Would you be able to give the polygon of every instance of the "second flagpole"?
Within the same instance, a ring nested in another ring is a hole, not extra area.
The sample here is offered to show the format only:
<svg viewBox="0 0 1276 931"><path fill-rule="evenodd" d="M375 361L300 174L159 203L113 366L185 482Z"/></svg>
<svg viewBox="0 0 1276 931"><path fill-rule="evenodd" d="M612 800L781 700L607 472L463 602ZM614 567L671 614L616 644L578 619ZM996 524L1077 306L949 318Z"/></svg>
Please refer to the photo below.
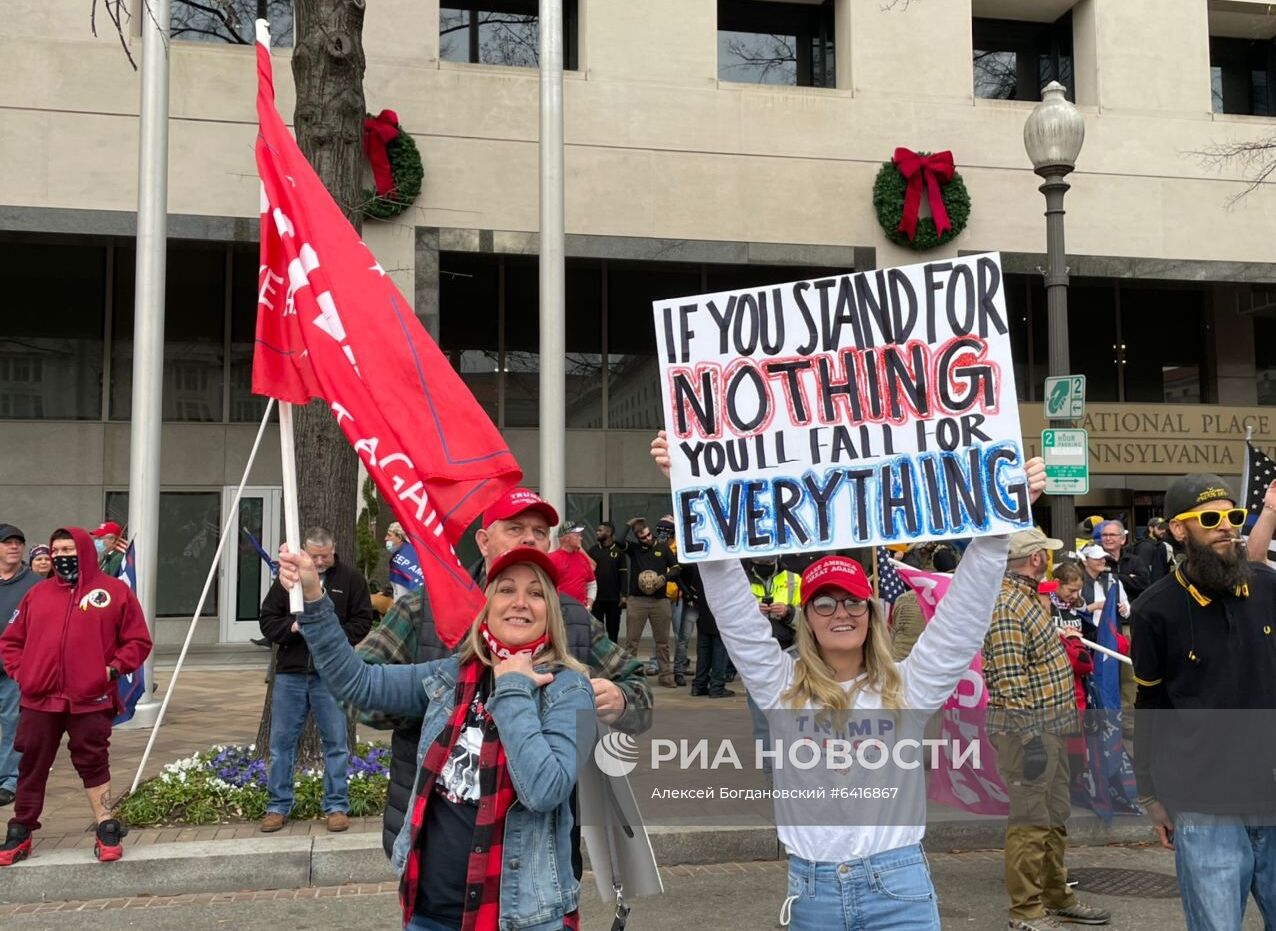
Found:
<svg viewBox="0 0 1276 931"><path fill-rule="evenodd" d="M280 401L279 405L282 485L285 525L285 538L289 552L296 553L301 549L301 533L298 501L293 410L292 403ZM304 606L301 585L296 585L289 592L290 613L300 615Z"/></svg>

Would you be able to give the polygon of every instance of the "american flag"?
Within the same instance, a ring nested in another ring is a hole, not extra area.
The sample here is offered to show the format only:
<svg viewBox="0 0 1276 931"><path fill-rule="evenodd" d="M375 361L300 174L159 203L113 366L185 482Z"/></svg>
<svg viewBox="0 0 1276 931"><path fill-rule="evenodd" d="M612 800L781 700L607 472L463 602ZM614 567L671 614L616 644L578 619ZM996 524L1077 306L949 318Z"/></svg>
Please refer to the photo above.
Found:
<svg viewBox="0 0 1276 931"><path fill-rule="evenodd" d="M886 546L879 546L877 550L877 565L878 597L882 601L888 620L895 600L904 594L909 588L895 568L892 553Z"/></svg>
<svg viewBox="0 0 1276 931"><path fill-rule="evenodd" d="M1245 499L1244 504L1248 509L1252 517L1256 517L1262 510L1264 497L1271 482L1276 481L1276 462L1254 446L1252 442L1247 441L1247 459L1244 486Z"/></svg>
<svg viewBox="0 0 1276 931"><path fill-rule="evenodd" d="M1264 497L1271 482L1276 481L1276 462L1254 446L1247 438L1247 458L1243 472L1242 483L1244 498L1244 504L1249 513L1245 529L1247 533L1252 529L1258 517L1262 512ZM1276 554L1269 544L1268 563L1276 562Z"/></svg>
<svg viewBox="0 0 1276 931"><path fill-rule="evenodd" d="M134 717L136 705L145 691L144 668L140 667L133 672L120 677L117 681L117 688L124 709L113 719L113 727L128 722ZM120 550L122 541L125 557L118 571L117 577L122 581L136 594L137 589L136 568L136 554L134 545L121 534L114 549Z"/></svg>

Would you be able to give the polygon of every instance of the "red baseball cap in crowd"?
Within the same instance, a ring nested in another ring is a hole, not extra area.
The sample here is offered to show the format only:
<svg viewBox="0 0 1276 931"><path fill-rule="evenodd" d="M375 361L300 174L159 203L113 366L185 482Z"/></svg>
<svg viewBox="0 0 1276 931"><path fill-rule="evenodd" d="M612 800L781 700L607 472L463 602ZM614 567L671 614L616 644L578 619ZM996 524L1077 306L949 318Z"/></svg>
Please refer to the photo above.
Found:
<svg viewBox="0 0 1276 931"><path fill-rule="evenodd" d="M549 578L552 584L557 588L559 581L558 570L547 553L533 547L523 547L512 548L495 559L488 570L487 575L488 580L496 579L503 571L513 565L527 563L533 564L541 568Z"/></svg>
<svg viewBox="0 0 1276 931"><path fill-rule="evenodd" d="M537 494L528 489L522 487L513 489L484 511L482 515L482 528L490 527L495 521L509 519L528 510L534 510L541 514L552 528L559 523L559 517L555 509Z"/></svg>
<svg viewBox="0 0 1276 931"><path fill-rule="evenodd" d="M120 524L112 521L106 521L90 532L90 536L95 538L104 536L109 534L119 537L122 533L122 528Z"/></svg>
<svg viewBox="0 0 1276 931"><path fill-rule="evenodd" d="M834 555L822 558L814 562L804 571L801 581L801 595L803 608L821 592L834 588L843 589L856 598L867 599L872 598L872 588L862 567L857 561L846 557Z"/></svg>

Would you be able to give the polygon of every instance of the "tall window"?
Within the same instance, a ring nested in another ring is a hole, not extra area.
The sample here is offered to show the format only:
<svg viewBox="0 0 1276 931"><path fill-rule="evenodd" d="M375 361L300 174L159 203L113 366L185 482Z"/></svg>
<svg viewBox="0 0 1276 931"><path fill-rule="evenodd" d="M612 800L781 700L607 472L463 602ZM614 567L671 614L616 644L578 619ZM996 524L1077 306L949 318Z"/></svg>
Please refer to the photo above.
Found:
<svg viewBox="0 0 1276 931"><path fill-rule="evenodd" d="M449 61L538 68L539 17L537 0L440 0L440 58ZM577 5L575 0L566 0L563 4L564 54L564 67L569 70L577 69Z"/></svg>
<svg viewBox="0 0 1276 931"><path fill-rule="evenodd" d="M832 0L796 2L783 0L718 0L718 76L721 81L798 86L835 87L834 50L834 13Z"/></svg>
<svg viewBox="0 0 1276 931"><path fill-rule="evenodd" d="M1237 38L1210 37L1212 109L1216 113L1241 114L1265 116L1276 116L1276 41L1270 40L1255 41Z"/></svg>
<svg viewBox="0 0 1276 931"><path fill-rule="evenodd" d="M1069 100L1075 100L1073 60L1072 16L1068 13L1053 23L1040 23L978 18L973 19L973 87L976 98L1018 100L1041 100L1041 88L1054 80L1065 86Z"/></svg>
<svg viewBox="0 0 1276 931"><path fill-rule="evenodd" d="M223 418L224 351L223 336L225 330L227 273L226 247L221 244L170 241L167 253L164 364L163 419L167 421L221 422ZM131 418L136 253L132 245L116 248L115 261L111 366L111 420L127 420Z"/></svg>
<svg viewBox="0 0 1276 931"><path fill-rule="evenodd" d="M173 0L170 12L171 21L170 34L176 40L251 45L255 42L255 19L264 18L270 22L272 47L291 47L293 43L293 0Z"/></svg>
<svg viewBox="0 0 1276 931"><path fill-rule="evenodd" d="M38 237L27 236L20 242L0 241L0 268L4 268L5 298L0 334L0 419L44 419L97 420L101 418L104 320L108 249L104 244L75 246L38 242Z"/></svg>
<svg viewBox="0 0 1276 931"><path fill-rule="evenodd" d="M1261 316L1257 315L1253 316L1255 361L1257 388L1257 400L1260 405L1276 405L1276 316L1269 316L1270 310Z"/></svg>
<svg viewBox="0 0 1276 931"><path fill-rule="evenodd" d="M155 614L159 616L191 617L197 604L219 539L221 493L215 492L161 491L159 508L158 567ZM106 494L106 517L121 524L128 525L128 491L111 491ZM215 580L209 591L202 617L217 616L219 586Z"/></svg>

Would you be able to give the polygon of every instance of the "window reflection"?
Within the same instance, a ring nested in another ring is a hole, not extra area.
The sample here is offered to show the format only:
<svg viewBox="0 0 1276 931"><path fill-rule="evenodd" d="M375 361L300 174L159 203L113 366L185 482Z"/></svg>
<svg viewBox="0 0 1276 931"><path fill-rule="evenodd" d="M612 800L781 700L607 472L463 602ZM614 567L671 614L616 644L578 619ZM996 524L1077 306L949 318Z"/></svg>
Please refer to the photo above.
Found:
<svg viewBox="0 0 1276 931"><path fill-rule="evenodd" d="M829 0L808 4L762 0L718 0L718 78L724 81L778 85L830 87L835 86L834 59L833 3Z"/></svg>
<svg viewBox="0 0 1276 931"><path fill-rule="evenodd" d="M444 60L507 66L536 68L539 63L539 6L537 0L441 0L439 26L440 58ZM564 67L569 70L576 69L576 5L574 0L566 0L563 9L564 31Z"/></svg>
<svg viewBox="0 0 1276 931"><path fill-rule="evenodd" d="M262 10L260 0L173 0L170 11L170 37L178 40L250 45L255 42L255 21ZM264 0L264 16L270 23L272 47L291 47L293 43L293 0Z"/></svg>
<svg viewBox="0 0 1276 931"><path fill-rule="evenodd" d="M220 492L161 491L159 506L158 564L155 612L157 616L191 617L196 607L217 545L220 532ZM106 494L106 518L117 522L127 528L129 495L127 491L111 491ZM219 586L214 576L203 610L203 617L215 617L218 612Z"/></svg>
<svg viewBox="0 0 1276 931"><path fill-rule="evenodd" d="M25 242L0 242L0 264L5 270L5 306L0 342L0 419L47 419L96 420L101 418L105 288L108 251L106 245L58 245L36 242L37 237L24 237Z"/></svg>
<svg viewBox="0 0 1276 931"><path fill-rule="evenodd" d="M227 292L225 245L170 241L167 256L165 313L163 420L218 422L222 421L223 363L223 339ZM112 420L127 420L131 418L136 251L132 244L115 249L113 320L111 354L111 395L110 414Z"/></svg>
<svg viewBox="0 0 1276 931"><path fill-rule="evenodd" d="M1276 102L1271 91L1276 83L1276 41L1235 38L1210 37L1211 93L1213 112L1267 116L1276 115Z"/></svg>
<svg viewBox="0 0 1276 931"><path fill-rule="evenodd" d="M1054 80L1066 87L1068 100L1075 100L1072 49L1072 21L1070 12L1052 24L980 18L973 19L973 46L972 67L974 96L985 99L1040 100L1040 89Z"/></svg>

